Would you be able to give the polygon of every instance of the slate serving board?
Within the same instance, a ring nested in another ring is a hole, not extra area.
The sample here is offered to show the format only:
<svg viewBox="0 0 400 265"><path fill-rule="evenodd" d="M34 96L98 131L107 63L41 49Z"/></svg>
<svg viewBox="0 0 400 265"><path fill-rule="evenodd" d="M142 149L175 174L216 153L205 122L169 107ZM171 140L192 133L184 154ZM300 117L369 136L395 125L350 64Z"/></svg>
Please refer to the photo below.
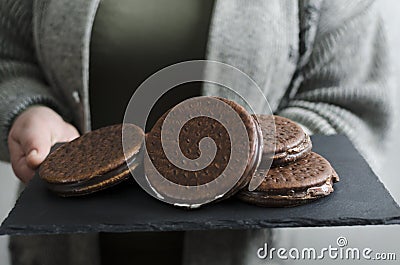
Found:
<svg viewBox="0 0 400 265"><path fill-rule="evenodd" d="M75 198L60 198L48 191L41 180L36 176L21 195L12 211L2 224L0 230L0 234L37 234L103 232L160 231L177 230L228 229L239 229L275 227L338 226L392 224L400 224L400 209L378 178L346 137L342 136L321 136L317 135L312 137L314 146L313 150L325 156L332 164L341 178L340 182L335 184L335 192L330 196L309 204L292 208L264 208L251 205L232 199L191 211L177 208L159 201L146 193L133 183L127 183L87 197Z"/></svg>

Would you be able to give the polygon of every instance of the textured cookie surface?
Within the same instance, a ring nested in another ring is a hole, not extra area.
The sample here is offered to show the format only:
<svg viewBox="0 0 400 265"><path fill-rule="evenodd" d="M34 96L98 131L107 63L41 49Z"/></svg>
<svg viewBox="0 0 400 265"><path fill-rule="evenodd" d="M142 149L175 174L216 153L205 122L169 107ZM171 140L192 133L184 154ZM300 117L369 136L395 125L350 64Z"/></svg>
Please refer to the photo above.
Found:
<svg viewBox="0 0 400 265"><path fill-rule="evenodd" d="M256 190L257 191L264 191L281 193L281 191L292 190L304 190L304 189L322 184L333 175L333 170L329 162L325 158L314 152L313 152L304 158L287 165L272 168L268 170L259 169L255 174L261 174L265 176L264 180Z"/></svg>
<svg viewBox="0 0 400 265"><path fill-rule="evenodd" d="M275 136L275 153L279 153L287 151L289 149L299 146L305 139L305 134L302 128L296 123L284 117L273 115L275 116L267 115L255 115L256 118L261 128L263 135L265 148L263 153L271 153L271 149L266 149L271 145L267 143L274 140L273 136ZM274 131L273 125L275 125L275 135L272 134Z"/></svg>
<svg viewBox="0 0 400 265"><path fill-rule="evenodd" d="M244 187L248 185L254 173L258 167L260 163L262 155L263 136L261 129L255 119L242 106L231 101L223 98L218 98L221 100L230 105L239 115L241 119L247 130L248 136L249 150L247 166L243 175L241 178L228 194L225 195L225 199L231 196ZM237 142L233 144L238 144Z"/></svg>
<svg viewBox="0 0 400 265"><path fill-rule="evenodd" d="M217 149L214 159L208 166L203 169L196 171L189 171L175 166L166 156L162 147L161 136L162 125L168 113L165 113L157 122L153 128L146 136L146 146L149 157L155 169L165 178L174 183L184 186L199 186L210 182L219 177L228 165L231 154L231 144L229 133L221 123L211 118L203 116L191 119L182 128L179 135L179 145L183 155L192 160L200 157L199 141L208 136L215 142ZM234 126L245 126L248 134L249 142L235 143L242 150L249 150L247 167L244 174L232 189L235 192L243 187L247 184L255 170L254 166L250 165L254 162L256 149L259 145L258 140L257 127L251 115L241 106L231 101L220 98L216 98L227 104L237 112L243 123L243 124L231 124ZM163 189L163 183L157 183L153 178L154 170L147 166L149 162L145 160L145 168L147 177L151 184L157 189ZM216 106L214 112L219 113L218 108ZM232 191L224 196L227 197L231 195ZM228 183L221 183L221 185L228 185ZM166 191L166 193L171 193L174 191Z"/></svg>
<svg viewBox="0 0 400 265"><path fill-rule="evenodd" d="M132 124L117 124L89 132L74 140L61 146L49 155L42 164L39 169L39 173L40 177L49 183L71 183L85 181L101 176L124 165L125 163L125 157L122 145L122 130L124 130L125 151L128 158L136 155L139 151L144 139L144 133L140 128Z"/></svg>
<svg viewBox="0 0 400 265"><path fill-rule="evenodd" d="M272 166L283 165L295 161L304 157L310 153L312 148L312 143L309 137L298 124L284 117L273 115L253 115L259 124L263 135L263 152L265 158L273 157Z"/></svg>
<svg viewBox="0 0 400 265"><path fill-rule="evenodd" d="M260 169L255 173L265 177L261 185L255 191L249 191L244 189L238 194L238 198L246 202L257 205L268 207L289 207L304 204L326 196L333 192L333 183L339 181L339 177L328 161L316 153L312 153L304 158L286 166L272 168L269 170Z"/></svg>

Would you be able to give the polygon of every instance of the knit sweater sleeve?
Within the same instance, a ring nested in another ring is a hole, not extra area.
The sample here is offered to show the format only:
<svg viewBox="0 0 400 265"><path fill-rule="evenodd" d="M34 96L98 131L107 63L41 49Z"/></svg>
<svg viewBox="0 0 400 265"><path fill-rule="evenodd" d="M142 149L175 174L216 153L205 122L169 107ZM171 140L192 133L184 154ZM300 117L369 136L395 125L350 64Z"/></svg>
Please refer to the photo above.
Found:
<svg viewBox="0 0 400 265"><path fill-rule="evenodd" d="M375 159L377 150L381 149L387 135L393 111L390 98L389 79L390 71L384 29L381 19L378 15L374 2L340 1L326 1L322 4L317 31L311 53L307 61L296 75L288 97L278 110L278 114L297 121L313 133L320 134L346 134L372 163Z"/></svg>
<svg viewBox="0 0 400 265"><path fill-rule="evenodd" d="M45 82L35 57L32 32L32 1L18 0L0 0L0 159L6 162L9 158L7 142L8 133L15 117L28 107L34 104L41 104L46 105L60 112L62 108L60 103L52 93L50 87Z"/></svg>

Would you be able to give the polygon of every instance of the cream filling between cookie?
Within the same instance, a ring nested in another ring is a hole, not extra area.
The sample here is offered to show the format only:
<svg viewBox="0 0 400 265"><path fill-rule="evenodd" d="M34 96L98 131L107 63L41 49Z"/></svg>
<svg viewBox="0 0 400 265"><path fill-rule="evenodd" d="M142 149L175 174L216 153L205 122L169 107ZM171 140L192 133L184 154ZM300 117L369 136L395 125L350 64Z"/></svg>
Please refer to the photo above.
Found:
<svg viewBox="0 0 400 265"><path fill-rule="evenodd" d="M79 194L79 190L82 188L90 188L90 186L95 185L104 181L108 180L117 175L127 171L127 175L131 172L129 171L130 167L136 168L139 164L137 156L133 155L132 157L125 161L122 165L102 175L97 175L89 179L68 183L46 183L49 188L55 192L60 193L71 193L71 194L75 193Z"/></svg>
<svg viewBox="0 0 400 265"><path fill-rule="evenodd" d="M296 199L300 198L304 199L317 197L320 196L326 196L333 192L333 184L332 177L328 178L325 183L319 186L311 187L309 188L305 191L296 191L292 190L288 192L290 194L286 195L266 195L266 197L273 199Z"/></svg>
<svg viewBox="0 0 400 265"><path fill-rule="evenodd" d="M284 151L280 153L274 155L274 159L282 158L285 157L289 154L294 154L299 153L306 149L307 148L310 141L311 141L309 135L305 134L305 138L298 146L291 148L286 151Z"/></svg>

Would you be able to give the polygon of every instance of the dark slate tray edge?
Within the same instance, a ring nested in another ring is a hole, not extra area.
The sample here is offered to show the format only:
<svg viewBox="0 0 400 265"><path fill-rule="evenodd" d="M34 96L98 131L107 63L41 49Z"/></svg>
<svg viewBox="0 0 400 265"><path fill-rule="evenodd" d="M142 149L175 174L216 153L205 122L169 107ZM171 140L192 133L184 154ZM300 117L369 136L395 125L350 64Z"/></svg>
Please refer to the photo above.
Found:
<svg viewBox="0 0 400 265"><path fill-rule="evenodd" d="M400 207L396 200L394 198L392 194L387 188L386 186L382 181L379 175L376 171L372 169L370 164L366 158L348 137L344 134L338 134L336 135L343 136L346 138L346 139L354 148L362 158L370 171L377 177L377 181L379 184L383 186L384 190L389 194L392 200L392 202L395 206L396 208L400 210ZM321 135L322 137L322 134L318 134L316 135Z"/></svg>
<svg viewBox="0 0 400 265"><path fill-rule="evenodd" d="M18 204L18 203L22 197L22 195L26 192L27 188L30 185L28 184L30 183L26 184L22 191L21 191L17 194L17 198L13 206L10 210L7 215L2 222L0 226L0 236L5 235L6 235L18 234L18 232L14 232L14 228L9 228L9 226L5 225L10 216L11 215ZM54 144L51 148L51 152L53 151L65 143L63 142L62 142ZM37 174L38 175L37 170L35 173L35 178Z"/></svg>
<svg viewBox="0 0 400 265"><path fill-rule="evenodd" d="M210 223L206 222L201 225L198 223L185 222L169 223L162 222L163 229L160 229L161 223L151 223L131 225L120 225L108 224L65 226L57 225L51 226L47 225L39 226L12 226L4 225L25 191L25 188L19 195L13 207L3 221L0 227L0 236L5 235L14 235L25 234L23 235L46 234L85 233L96 232L124 232L147 231L174 231L232 229L240 230L244 229L279 228L301 227L354 226L377 225L400 225L400 215L391 217L384 219L343 218L338 223L337 219L333 224L330 220L314 219L303 219L297 218L293 219L261 221L250 221L234 222L229 223L223 220ZM370 166L364 156L359 154L365 162L369 169L377 177L377 181L389 195L392 203L396 208L400 210L400 206L393 197L380 178ZM352 142L346 137L349 143L358 151Z"/></svg>
<svg viewBox="0 0 400 265"><path fill-rule="evenodd" d="M9 232L13 229L8 228L5 224L14 210L18 204L19 201L24 193L25 193L26 189L29 185L29 182L25 187L17 196L17 198L13 206L8 213L6 217L2 222L0 226L0 236L3 235L10 234L7 232Z"/></svg>
<svg viewBox="0 0 400 265"><path fill-rule="evenodd" d="M122 232L149 231L176 231L199 230L228 229L234 229L238 230L247 229L276 228L286 228L303 226L301 227L350 226L381 225L400 225L400 215L385 219L375 219L344 218L339 222L332 223L328 220L313 220L287 219L284 221L280 220L260 221L247 221L231 223L227 224L227 221L212 221L212 223L204 222L201 226L197 223L186 222L168 223L162 222L162 230L159 223L145 224L138 224L133 226L106 224L92 225L62 226L58 225L50 226L46 225L42 226L13 226L1 227L0 231L0 235L37 234L53 234L76 233L105 232Z"/></svg>

